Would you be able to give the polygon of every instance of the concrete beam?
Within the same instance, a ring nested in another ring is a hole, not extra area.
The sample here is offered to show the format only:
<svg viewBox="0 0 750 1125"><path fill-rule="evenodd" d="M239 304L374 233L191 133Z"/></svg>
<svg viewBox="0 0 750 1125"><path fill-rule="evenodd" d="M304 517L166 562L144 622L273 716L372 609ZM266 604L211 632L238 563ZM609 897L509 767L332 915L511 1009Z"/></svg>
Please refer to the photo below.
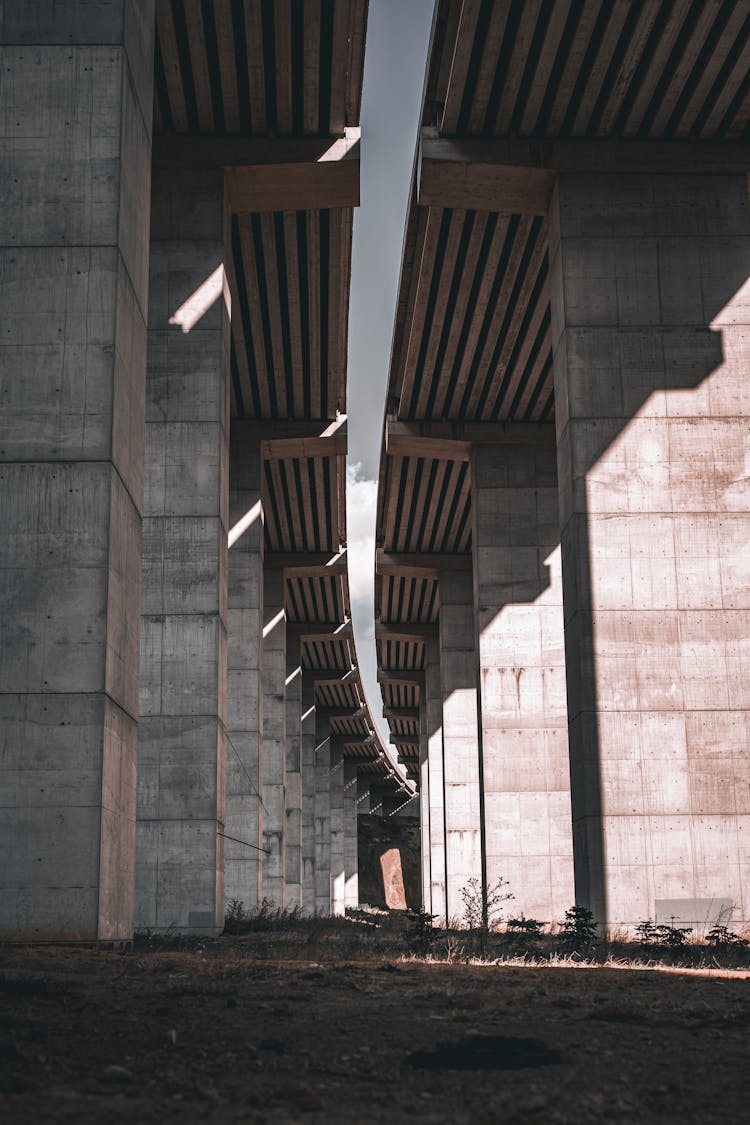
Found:
<svg viewBox="0 0 750 1125"><path fill-rule="evenodd" d="M261 442L261 456L266 460L278 460L321 457L347 456L347 440L346 429L342 428L329 435L323 436L303 436L275 438Z"/></svg>
<svg viewBox="0 0 750 1125"><path fill-rule="evenodd" d="M387 719L392 719L396 720L400 719L404 720L408 719L417 720L420 718L420 708L405 708L401 709L395 708L383 707L383 717ZM435 634L437 636L437 629Z"/></svg>
<svg viewBox="0 0 750 1125"><path fill-rule="evenodd" d="M390 670L386 672L379 671L378 676L378 682L382 685L386 685L390 684L397 685L422 687L424 684L424 673L418 670L409 669L411 670L401 672L401 671Z"/></svg>
<svg viewBox="0 0 750 1125"><path fill-rule="evenodd" d="M375 627L375 640L395 641L406 643L421 643L435 635L436 627L432 624L411 624L407 626L393 625L376 622Z"/></svg>
<svg viewBox="0 0 750 1125"><path fill-rule="evenodd" d="M408 577L415 578L438 579L443 571L454 571L469 570L471 566L471 556L467 554L428 554L388 552L379 547L376 551L376 573L380 576Z"/></svg>
<svg viewBox="0 0 750 1125"><path fill-rule="evenodd" d="M287 633L298 637L300 641L339 641L353 639L353 634L351 620L337 626L330 624L313 624L309 623L297 624L287 624Z"/></svg>
<svg viewBox="0 0 750 1125"><path fill-rule="evenodd" d="M434 422L426 421L406 422L388 418L386 422L386 451L389 455L414 456L444 460L469 461L473 446L499 444L546 445L555 446L555 424L504 422Z"/></svg>
<svg viewBox="0 0 750 1125"><path fill-rule="evenodd" d="M633 141L513 141L457 140L422 134L417 184L417 200L420 206L456 207L513 214L546 216L557 172L629 174L648 173L711 175L744 174L750 166L750 146L742 143L713 143Z"/></svg>

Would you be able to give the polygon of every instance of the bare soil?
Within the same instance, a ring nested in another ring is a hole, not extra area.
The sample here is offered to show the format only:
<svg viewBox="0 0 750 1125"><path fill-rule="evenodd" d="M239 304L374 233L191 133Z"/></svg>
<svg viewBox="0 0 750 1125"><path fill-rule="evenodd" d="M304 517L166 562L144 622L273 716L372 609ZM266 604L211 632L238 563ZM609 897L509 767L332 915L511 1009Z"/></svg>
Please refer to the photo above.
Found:
<svg viewBox="0 0 750 1125"><path fill-rule="evenodd" d="M0 1120L7 1124L25 1122L365 1122L481 1123L486 1122L747 1122L750 1118L750 982L747 971L454 964L404 959L402 934L359 938L365 922L302 927L204 941L142 942L129 952L49 947L0 949Z"/></svg>

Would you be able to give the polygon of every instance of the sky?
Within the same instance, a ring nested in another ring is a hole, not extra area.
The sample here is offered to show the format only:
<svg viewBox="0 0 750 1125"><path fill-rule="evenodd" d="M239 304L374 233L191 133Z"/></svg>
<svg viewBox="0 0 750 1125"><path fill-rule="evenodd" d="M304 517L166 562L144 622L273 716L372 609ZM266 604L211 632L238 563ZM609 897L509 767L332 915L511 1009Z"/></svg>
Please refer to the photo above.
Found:
<svg viewBox="0 0 750 1125"><path fill-rule="evenodd" d="M382 717L382 698L377 680L374 629L374 564L377 485L386 389L408 198L416 145L434 0L370 0L366 43L361 122L361 204L354 214L348 355L348 383L347 546L352 619L360 671L371 714L387 744L389 727Z"/></svg>

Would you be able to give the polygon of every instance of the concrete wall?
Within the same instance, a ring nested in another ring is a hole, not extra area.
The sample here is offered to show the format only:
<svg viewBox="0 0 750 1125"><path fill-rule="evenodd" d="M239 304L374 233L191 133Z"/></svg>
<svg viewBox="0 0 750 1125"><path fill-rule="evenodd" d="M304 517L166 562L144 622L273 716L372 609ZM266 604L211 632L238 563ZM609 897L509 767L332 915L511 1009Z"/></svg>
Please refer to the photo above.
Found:
<svg viewBox="0 0 750 1125"><path fill-rule="evenodd" d="M269 566L267 562L264 577L264 614L262 657L263 663L263 842L262 897L276 908L284 908L286 900L285 862L286 856L285 776L286 772L286 714L285 691L286 669L286 634L285 583L283 571Z"/></svg>
<svg viewBox="0 0 750 1125"><path fill-rule="evenodd" d="M476 446L472 461L472 536L479 689L486 880L489 888L502 878L513 896L512 912L548 922L560 919L574 900L562 592L559 540L559 512L554 434L551 428L548 443L532 445Z"/></svg>
<svg viewBox="0 0 750 1125"><path fill-rule="evenodd" d="M734 920L748 920L749 759L747 752L747 714L750 703L750 498L747 481L749 386L747 277L750 273L750 223L746 177L561 176L550 213L553 337L562 524L563 574L577 894L603 921L627 926L668 909L682 922L711 920L721 899L734 903Z"/></svg>
<svg viewBox="0 0 750 1125"><path fill-rule="evenodd" d="M4 112L0 119L0 293L3 329L0 344L0 542L0 763L0 933L21 939L117 940L130 937L133 917L138 689L138 613L141 535L153 54L153 3L113 2L91 13L50 5L5 4L0 25Z"/></svg>
<svg viewBox="0 0 750 1125"><path fill-rule="evenodd" d="M224 914L224 850L229 396L229 313L222 286L226 217L222 169L216 171L160 172L154 176L152 192L142 595L138 798L136 926L140 929L210 932L222 927Z"/></svg>
<svg viewBox="0 0 750 1125"><path fill-rule="evenodd" d="M285 863L286 905L289 909L302 908L302 796L301 741L302 675L300 661L300 646L298 637L292 635L287 638L287 654L285 692L286 706L285 748L286 755L285 794Z"/></svg>
<svg viewBox="0 0 750 1125"><path fill-rule="evenodd" d="M430 912L443 924L447 924L446 905L445 807L444 802L442 689L440 671L440 644L437 635L428 639L425 645L425 706L427 737L429 805L430 883Z"/></svg>
<svg viewBox="0 0 750 1125"><path fill-rule="evenodd" d="M464 908L462 893L473 879L482 880L481 801L478 733L475 630L471 572L445 570L440 576L440 615L439 619L442 722L446 882L446 914L448 919L462 920Z"/></svg>
<svg viewBox="0 0 750 1125"><path fill-rule="evenodd" d="M315 768L316 746L316 711L314 703L314 681L310 673L303 671L302 680L300 737L301 741L301 794L302 798L301 819L302 891L302 906L305 914L314 914L316 909L315 896Z"/></svg>
<svg viewBox="0 0 750 1125"><path fill-rule="evenodd" d="M358 823L357 805L358 801L358 774L356 762L345 762L344 767L344 859L345 881L345 905L347 909L356 908L359 903L358 870L358 847L357 843Z"/></svg>
<svg viewBox="0 0 750 1125"><path fill-rule="evenodd" d="M316 739L314 769L315 790L314 797L314 829L315 851L314 873L315 889L315 913L323 915L330 915L332 902L331 889L331 746L330 723L323 717L318 715L316 721Z"/></svg>
<svg viewBox="0 0 750 1125"><path fill-rule="evenodd" d="M227 901L239 900L251 911L259 906L262 898L263 810L261 797L263 784L263 679L262 656L263 605L264 519L261 496L261 463L257 439L244 439L241 425L232 426L230 446L229 516L230 534L228 577L226 824L225 854L226 858L225 893Z"/></svg>
<svg viewBox="0 0 750 1125"><path fill-rule="evenodd" d="M330 834L329 838L330 856L330 914L341 915L345 914L346 898L345 834L345 819L344 778L345 770L343 750L335 736L331 738L330 761Z"/></svg>

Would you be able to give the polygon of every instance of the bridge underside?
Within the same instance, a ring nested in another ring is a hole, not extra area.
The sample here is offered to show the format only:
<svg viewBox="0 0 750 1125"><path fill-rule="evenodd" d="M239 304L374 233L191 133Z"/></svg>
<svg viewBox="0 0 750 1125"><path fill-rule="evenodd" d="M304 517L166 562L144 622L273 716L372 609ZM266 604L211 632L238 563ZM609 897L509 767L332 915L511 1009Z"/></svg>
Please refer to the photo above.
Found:
<svg viewBox="0 0 750 1125"><path fill-rule="evenodd" d="M376 603L379 666L393 739L420 788L424 901L445 921L463 914L462 891L473 878L486 890L508 879L514 912L552 922L576 900L609 926L632 927L645 918L696 925L750 919L750 725L750 570L748 277L750 273L748 4L523 3L441 0L437 9L401 274L379 486Z"/></svg>

